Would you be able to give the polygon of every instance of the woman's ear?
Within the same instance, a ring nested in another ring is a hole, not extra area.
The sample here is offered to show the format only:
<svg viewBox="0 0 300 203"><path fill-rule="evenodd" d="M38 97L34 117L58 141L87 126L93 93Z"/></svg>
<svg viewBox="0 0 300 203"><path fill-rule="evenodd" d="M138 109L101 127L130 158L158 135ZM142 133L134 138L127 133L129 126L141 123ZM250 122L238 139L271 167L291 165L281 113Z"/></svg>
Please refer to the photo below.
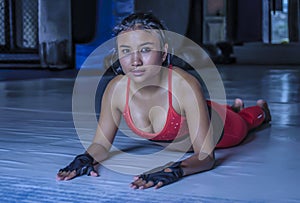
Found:
<svg viewBox="0 0 300 203"><path fill-rule="evenodd" d="M165 44L164 45L162 49L162 54L163 52L162 58L163 56L162 60L163 59L162 61L165 61L168 54L168 44L167 43Z"/></svg>
<svg viewBox="0 0 300 203"><path fill-rule="evenodd" d="M115 74L116 75L120 75L120 74L124 75L124 73L121 66L120 62L118 58L118 54L117 54L116 50L114 50L107 56L106 56L104 60L106 69L111 69Z"/></svg>

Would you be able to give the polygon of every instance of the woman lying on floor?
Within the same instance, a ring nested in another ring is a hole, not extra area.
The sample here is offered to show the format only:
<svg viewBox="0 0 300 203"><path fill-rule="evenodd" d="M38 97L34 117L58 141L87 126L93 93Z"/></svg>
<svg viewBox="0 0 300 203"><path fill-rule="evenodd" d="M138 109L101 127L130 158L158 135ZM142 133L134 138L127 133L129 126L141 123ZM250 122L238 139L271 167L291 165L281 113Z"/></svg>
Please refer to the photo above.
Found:
<svg viewBox="0 0 300 203"><path fill-rule="evenodd" d="M79 155L66 167L60 170L57 175L57 180L69 180L75 177L85 174L93 176L99 176L94 166L107 158L119 125L122 115L131 130L138 135L152 141L171 141L176 144L176 148L185 150L187 142L193 150L193 155L183 160L168 163L159 171L147 173L136 176L131 184L132 188L146 189L152 187L158 188L176 181L185 176L213 169L215 162L214 149L236 146L245 138L248 132L264 123L271 121L271 117L267 103L263 100L258 100L255 106L244 108L242 99L236 99L232 106L227 106L208 101L204 98L201 85L195 77L182 69L168 63L168 44L165 38L164 27L158 19L151 14L145 13L137 13L127 16L115 29L120 68L124 74L120 74L110 81L103 95L100 117L97 131L92 143L84 154ZM226 109L226 118L223 123L224 127L222 135L215 135L210 128L210 119L209 112L212 108L216 113Z"/></svg>

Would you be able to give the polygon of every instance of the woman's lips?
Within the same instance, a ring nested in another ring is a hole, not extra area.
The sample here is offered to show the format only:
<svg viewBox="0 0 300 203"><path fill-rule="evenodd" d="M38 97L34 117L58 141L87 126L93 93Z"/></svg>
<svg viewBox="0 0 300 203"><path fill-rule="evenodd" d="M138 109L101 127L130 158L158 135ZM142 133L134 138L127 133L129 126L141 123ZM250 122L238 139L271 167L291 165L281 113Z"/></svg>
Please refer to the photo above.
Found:
<svg viewBox="0 0 300 203"><path fill-rule="evenodd" d="M131 73L135 76L142 76L143 75L145 71L141 70L132 70Z"/></svg>

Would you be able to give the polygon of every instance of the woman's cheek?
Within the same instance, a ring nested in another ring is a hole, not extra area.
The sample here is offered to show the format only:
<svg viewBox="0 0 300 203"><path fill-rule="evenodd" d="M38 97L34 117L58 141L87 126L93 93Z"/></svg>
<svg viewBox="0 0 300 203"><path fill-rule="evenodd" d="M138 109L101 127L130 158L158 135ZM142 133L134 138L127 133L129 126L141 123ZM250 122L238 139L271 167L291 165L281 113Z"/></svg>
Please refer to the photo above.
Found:
<svg viewBox="0 0 300 203"><path fill-rule="evenodd" d="M129 61L124 58L120 58L122 59L119 59L120 64L123 71L125 73L129 72L130 65L131 64L127 62Z"/></svg>

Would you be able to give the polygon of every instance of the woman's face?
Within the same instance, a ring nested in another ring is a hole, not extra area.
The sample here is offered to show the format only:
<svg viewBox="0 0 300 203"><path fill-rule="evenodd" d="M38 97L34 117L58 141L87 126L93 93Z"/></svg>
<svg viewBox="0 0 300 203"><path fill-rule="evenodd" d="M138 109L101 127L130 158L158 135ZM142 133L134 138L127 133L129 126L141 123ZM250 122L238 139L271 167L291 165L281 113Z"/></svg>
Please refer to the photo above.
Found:
<svg viewBox="0 0 300 203"><path fill-rule="evenodd" d="M122 33L117 36L117 43L119 59L121 65L124 73L133 80L138 81L143 81L147 79L151 78L157 75L161 70L163 61L166 59L167 51L167 44L162 46L161 40L159 34L155 31L135 30L133 31L126 31Z"/></svg>

